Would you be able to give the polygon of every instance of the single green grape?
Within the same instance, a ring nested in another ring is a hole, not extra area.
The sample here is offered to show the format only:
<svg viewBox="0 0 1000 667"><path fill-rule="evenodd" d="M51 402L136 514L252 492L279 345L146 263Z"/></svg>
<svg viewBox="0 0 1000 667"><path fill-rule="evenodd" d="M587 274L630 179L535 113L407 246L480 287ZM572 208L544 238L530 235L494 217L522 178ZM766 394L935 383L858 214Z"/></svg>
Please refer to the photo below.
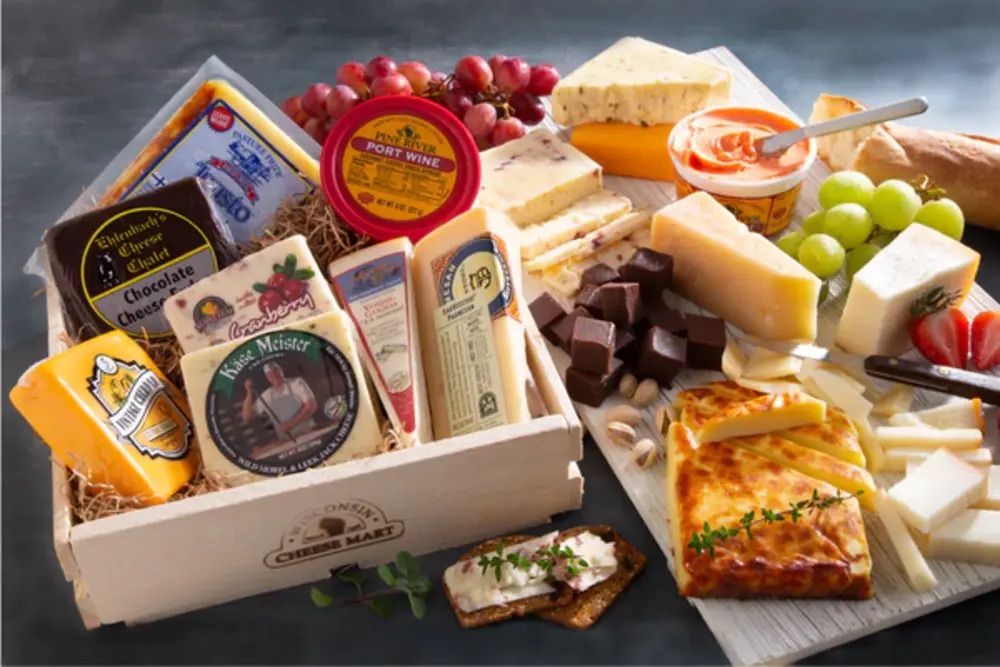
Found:
<svg viewBox="0 0 1000 667"><path fill-rule="evenodd" d="M852 249L846 253L845 262L845 271L848 281L852 280L856 273L881 251L880 247L871 243L864 243Z"/></svg>
<svg viewBox="0 0 1000 667"><path fill-rule="evenodd" d="M822 207L828 210L839 204L846 203L854 203L867 207L871 201L876 188L870 178L861 172L853 171L840 171L830 175L821 183L818 193L818 198Z"/></svg>
<svg viewBox="0 0 1000 667"><path fill-rule="evenodd" d="M891 179L883 182L876 188L868 209L876 225L890 231L900 231L909 225L913 220L915 215L922 205L921 199L912 186L905 182L897 179Z"/></svg>
<svg viewBox="0 0 1000 667"><path fill-rule="evenodd" d="M825 211L823 209L815 211L805 218L802 225L802 230L806 235L810 235L823 232L823 223L825 215Z"/></svg>
<svg viewBox="0 0 1000 667"><path fill-rule="evenodd" d="M856 203L842 203L827 210L823 223L823 233L833 236L847 251L864 243L870 236L874 228L874 224L870 215L864 207Z"/></svg>
<svg viewBox="0 0 1000 667"><path fill-rule="evenodd" d="M797 258L800 245L807 236L805 232L799 230L788 233L776 241L777 247L793 258Z"/></svg>
<svg viewBox="0 0 1000 667"><path fill-rule="evenodd" d="M805 268L820 278L826 279L838 272L843 265L845 257L845 250L835 238L823 233L819 233L807 237L800 246L798 254L798 260Z"/></svg>
<svg viewBox="0 0 1000 667"><path fill-rule="evenodd" d="M964 215L960 207L951 199L943 198L930 201L922 205L915 215L914 221L932 228L956 240L961 240L964 230Z"/></svg>

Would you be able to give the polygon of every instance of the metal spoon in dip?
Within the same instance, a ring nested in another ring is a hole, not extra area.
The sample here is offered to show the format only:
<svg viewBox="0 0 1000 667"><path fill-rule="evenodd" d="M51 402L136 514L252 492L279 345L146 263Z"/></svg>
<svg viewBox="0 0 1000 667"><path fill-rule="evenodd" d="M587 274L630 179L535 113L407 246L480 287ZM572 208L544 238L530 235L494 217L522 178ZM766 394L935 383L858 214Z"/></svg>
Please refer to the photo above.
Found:
<svg viewBox="0 0 1000 667"><path fill-rule="evenodd" d="M906 100L848 115L822 122L804 126L793 130L771 135L754 141L754 147L760 157L783 152L796 143L804 139L826 135L856 128L920 114L928 110L928 102L923 96Z"/></svg>

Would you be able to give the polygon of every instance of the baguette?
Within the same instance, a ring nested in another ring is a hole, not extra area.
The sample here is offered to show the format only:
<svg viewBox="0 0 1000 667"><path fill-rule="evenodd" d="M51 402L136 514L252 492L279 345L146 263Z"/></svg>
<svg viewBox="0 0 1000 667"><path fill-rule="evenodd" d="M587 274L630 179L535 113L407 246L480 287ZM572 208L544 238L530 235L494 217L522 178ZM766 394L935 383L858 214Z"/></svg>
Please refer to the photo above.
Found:
<svg viewBox="0 0 1000 667"><path fill-rule="evenodd" d="M1000 147L1000 140L988 137L923 129L896 123L884 124L831 135L818 140L819 155L833 170L852 169L865 173L876 183L892 178L911 181L925 174L961 207L966 218L971 223L993 229L1000 229ZM823 93L815 102L809 123L818 122L865 110L864 105L852 99Z"/></svg>

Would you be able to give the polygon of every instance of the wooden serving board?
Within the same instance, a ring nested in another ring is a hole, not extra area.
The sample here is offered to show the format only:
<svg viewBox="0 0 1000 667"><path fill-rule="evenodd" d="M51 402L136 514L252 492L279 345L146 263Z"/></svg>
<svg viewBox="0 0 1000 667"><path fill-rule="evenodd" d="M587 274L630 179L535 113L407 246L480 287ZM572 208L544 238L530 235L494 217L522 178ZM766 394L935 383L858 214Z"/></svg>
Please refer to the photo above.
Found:
<svg viewBox="0 0 1000 667"><path fill-rule="evenodd" d="M869 601L760 599L756 600L691 599L731 661L736 664L789 663L995 589L1000 588L1000 569L961 563L930 561L939 583L933 590L917 593L911 588L883 528L874 514L865 513L866 527L873 561L875 598ZM662 461L645 471L629 461L629 450L612 444L606 436L604 411L624 400L618 395L609 398L600 409L576 404L583 423L593 437L673 568L665 495L665 466ZM722 47L701 52L697 55L730 68L734 74L732 101L762 107L796 116L727 49ZM604 186L629 197L637 208L655 210L676 199L672 184L607 176ZM655 431L654 418L656 408L672 400L677 391L722 378L719 373L686 370L655 404L647 408L637 436L662 440ZM843 277L831 286L831 295L821 310L819 342L829 344L847 296ZM830 170L818 160L805 181L795 212L794 226L817 207L817 189ZM1000 308L999 304L977 285L963 308L968 314ZM545 289L537 275L525 274L525 287L530 301ZM942 402L942 396L928 392L918 392L914 410ZM548 345L559 371L564 373L570 359L561 349ZM677 305L689 312L701 311L694 304L678 299ZM996 442L996 433L990 430L987 441L991 446ZM884 486L896 481L888 476L879 481ZM549 129L561 131L548 119Z"/></svg>

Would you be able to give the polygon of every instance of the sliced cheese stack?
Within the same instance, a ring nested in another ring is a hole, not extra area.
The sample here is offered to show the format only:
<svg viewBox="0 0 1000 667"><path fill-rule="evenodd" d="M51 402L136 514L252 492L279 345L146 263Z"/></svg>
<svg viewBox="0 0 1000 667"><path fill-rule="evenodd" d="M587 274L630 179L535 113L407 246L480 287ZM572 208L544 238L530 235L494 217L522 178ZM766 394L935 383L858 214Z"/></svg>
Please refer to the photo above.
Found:
<svg viewBox="0 0 1000 667"><path fill-rule="evenodd" d="M198 467L188 404L178 390L167 380L140 346L122 331L104 334L74 346L31 367L10 392L11 401L50 448L58 462L81 473L93 484L111 484L119 494L137 499L148 504L164 502L192 478Z"/></svg>
<svg viewBox="0 0 1000 667"><path fill-rule="evenodd" d="M206 472L225 476L230 483L241 483L258 478L282 475L377 453L382 438L354 341L351 320L339 310L267 330L256 335L185 354L181 363L186 389L194 408L194 418Z"/></svg>
<svg viewBox="0 0 1000 667"><path fill-rule="evenodd" d="M530 260L563 244L583 236L631 210L632 204L627 198L604 189L582 198L547 220L522 228L520 233L521 253L523 259Z"/></svg>
<svg viewBox="0 0 1000 667"><path fill-rule="evenodd" d="M483 207L476 207L429 233L414 248L413 268L419 314L421 342L435 438L440 439L502 425L524 421L530 418L525 388L529 376L525 343L521 297L522 289L517 231L505 216Z"/></svg>

